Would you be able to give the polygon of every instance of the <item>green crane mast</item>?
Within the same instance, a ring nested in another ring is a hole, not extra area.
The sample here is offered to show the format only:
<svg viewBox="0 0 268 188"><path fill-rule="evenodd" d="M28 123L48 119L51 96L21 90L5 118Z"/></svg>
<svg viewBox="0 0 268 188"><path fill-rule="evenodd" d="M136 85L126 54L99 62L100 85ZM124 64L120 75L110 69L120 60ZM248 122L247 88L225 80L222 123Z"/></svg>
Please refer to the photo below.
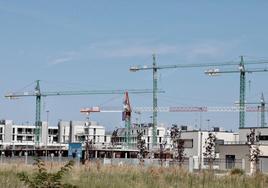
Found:
<svg viewBox="0 0 268 188"><path fill-rule="evenodd" d="M265 105L268 103L266 103L264 98L264 94L262 93L260 100L260 101L259 103L255 102L245 103L248 104L260 104L260 106L258 106L258 111L260 108L261 116L261 127L265 127L266 123L265 120L265 110L266 112Z"/></svg>
<svg viewBox="0 0 268 188"><path fill-rule="evenodd" d="M158 111L157 106L158 108L157 102L158 104L157 97L157 93L154 91L157 91L158 86L157 85L158 82L157 81L158 77L157 79L157 67L156 63L155 54L153 54L153 118L152 116L153 120L153 132L152 130L153 136L153 144L154 146L157 142L157 109Z"/></svg>
<svg viewBox="0 0 268 188"><path fill-rule="evenodd" d="M41 129L42 125L41 118L41 98L43 97L52 96L73 95L86 95L107 94L123 94L127 91L129 92L127 93L138 94L146 93L150 93L154 92L150 89L134 89L114 90L95 90L75 91L59 91L45 92L41 92L40 85L40 80L36 81L35 91L33 92L15 92L9 93L4 97L11 99L22 97L35 97L36 99L36 104L35 123L35 127L36 125L35 132L35 144L38 148L39 147L40 141ZM161 90L157 90L156 92L162 93L165 91Z"/></svg>
<svg viewBox="0 0 268 188"><path fill-rule="evenodd" d="M239 70L233 70L223 71L219 71L219 69L216 69L205 71L206 74L213 76L223 73L240 73L240 83L239 102L239 128L244 128L245 126L245 105L246 87L246 73L263 72L267 72L268 70L268 69L264 68L265 69L247 69L245 68L245 64L252 64L254 63L247 62L249 63L245 63L244 60L243 56L242 55L240 61L239 66ZM266 62L255 62L254 64L261 64Z"/></svg>
<svg viewBox="0 0 268 188"><path fill-rule="evenodd" d="M263 92L260 99L260 102L247 102L244 104L260 104L260 106L258 106L258 111L257 109L258 113L260 110L261 114L261 127L265 127L266 124L265 119L265 113L266 109L265 105L267 104L265 101Z"/></svg>
<svg viewBox="0 0 268 188"><path fill-rule="evenodd" d="M41 95L40 84L40 80L37 80L36 83L35 91L36 99L36 106L35 123L35 128L36 126L35 133L36 138L35 141L35 145L39 145L41 129L42 125L41 118Z"/></svg>
<svg viewBox="0 0 268 188"><path fill-rule="evenodd" d="M245 99L246 85L245 68L244 63L243 56L241 56L241 60L239 65L240 73L240 92L239 103L240 107L239 116L239 126L240 128L245 126Z"/></svg>
<svg viewBox="0 0 268 188"><path fill-rule="evenodd" d="M157 104L157 93L156 95L157 87L157 70L162 69L187 68L200 68L205 67L226 66L234 66L236 65L244 67L244 64L268 64L268 61L249 61L245 63L242 57L240 62L230 61L232 62L214 63L209 63L189 64L182 64L168 65L158 66L156 65L155 54L153 54L153 65L151 66L134 66L130 67L129 71L135 72L143 70L152 70L153 72L153 146L157 146L157 137L156 133L157 125L157 113L158 109ZM245 72L248 72L244 70L241 70L241 79L242 83L244 83L240 88L241 93L240 97L242 102L243 100L244 102L245 96ZM244 117L244 113L242 113L238 116L243 117ZM257 70L253 72L264 72L261 70ZM244 120L241 120L241 127L243 124ZM216 72L211 72L212 76ZM243 102L241 104L241 108L243 108ZM210 72L207 73L210 74Z"/></svg>
<svg viewBox="0 0 268 188"><path fill-rule="evenodd" d="M261 127L265 127L266 123L265 122L265 105L266 103L265 102L263 93L262 92L261 101Z"/></svg>

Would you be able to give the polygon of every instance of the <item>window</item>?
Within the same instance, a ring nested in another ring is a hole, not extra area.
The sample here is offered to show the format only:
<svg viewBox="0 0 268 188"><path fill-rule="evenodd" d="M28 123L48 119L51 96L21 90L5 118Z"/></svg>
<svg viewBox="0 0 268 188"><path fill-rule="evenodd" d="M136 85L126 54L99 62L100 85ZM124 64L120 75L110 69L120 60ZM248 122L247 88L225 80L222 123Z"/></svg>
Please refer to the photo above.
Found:
<svg viewBox="0 0 268 188"><path fill-rule="evenodd" d="M162 138L160 136L159 138L159 143L163 142L162 141Z"/></svg>
<svg viewBox="0 0 268 188"><path fill-rule="evenodd" d="M193 139L183 139L184 141L184 148L193 148Z"/></svg>
<svg viewBox="0 0 268 188"><path fill-rule="evenodd" d="M13 133L15 133L15 128L13 128Z"/></svg>
<svg viewBox="0 0 268 188"><path fill-rule="evenodd" d="M96 128L93 129L94 133L93 133L95 136L96 132Z"/></svg>
<svg viewBox="0 0 268 188"><path fill-rule="evenodd" d="M58 137L53 137L52 141L54 142L58 142Z"/></svg>
<svg viewBox="0 0 268 188"><path fill-rule="evenodd" d="M23 139L23 137L21 136L17 136L17 141L22 141Z"/></svg>
<svg viewBox="0 0 268 188"><path fill-rule="evenodd" d="M235 155L227 155L225 156L226 162L226 169L231 169L235 167Z"/></svg>
<svg viewBox="0 0 268 188"><path fill-rule="evenodd" d="M0 127L0 133L3 133L3 129L4 128Z"/></svg>
<svg viewBox="0 0 268 188"><path fill-rule="evenodd" d="M58 131L57 129L48 129L48 134L51 135L57 135Z"/></svg>
<svg viewBox="0 0 268 188"><path fill-rule="evenodd" d="M106 138L107 139L105 135L104 137L104 142L106 142Z"/></svg>
<svg viewBox="0 0 268 188"><path fill-rule="evenodd" d="M53 132L54 135L57 135L58 133L58 129L54 129Z"/></svg>
<svg viewBox="0 0 268 188"><path fill-rule="evenodd" d="M157 130L157 135L159 135L159 130Z"/></svg>
<svg viewBox="0 0 268 188"><path fill-rule="evenodd" d="M149 144L150 141L150 137L148 136L147 141Z"/></svg>
<svg viewBox="0 0 268 188"><path fill-rule="evenodd" d="M23 129L22 128L18 128L18 134L22 134L23 133Z"/></svg>
<svg viewBox="0 0 268 188"><path fill-rule="evenodd" d="M89 134L89 128L85 128L85 134Z"/></svg>
<svg viewBox="0 0 268 188"><path fill-rule="evenodd" d="M84 140L85 142L85 136L78 136L78 140L83 142Z"/></svg>
<svg viewBox="0 0 268 188"><path fill-rule="evenodd" d="M33 130L30 128L26 128L26 133L29 134L33 134Z"/></svg>
<svg viewBox="0 0 268 188"><path fill-rule="evenodd" d="M259 138L260 141L267 141L268 139L268 135L260 135Z"/></svg>
<svg viewBox="0 0 268 188"><path fill-rule="evenodd" d="M33 141L33 137L31 136L27 136L26 139L26 141Z"/></svg>

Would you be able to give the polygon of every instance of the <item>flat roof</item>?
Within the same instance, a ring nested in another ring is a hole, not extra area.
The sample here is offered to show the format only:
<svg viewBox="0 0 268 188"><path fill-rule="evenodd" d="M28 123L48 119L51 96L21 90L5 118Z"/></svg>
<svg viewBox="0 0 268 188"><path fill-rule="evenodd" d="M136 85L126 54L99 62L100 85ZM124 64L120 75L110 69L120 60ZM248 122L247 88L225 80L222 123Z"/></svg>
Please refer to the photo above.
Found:
<svg viewBox="0 0 268 188"><path fill-rule="evenodd" d="M268 129L268 127L241 127L243 128L238 128L241 129Z"/></svg>

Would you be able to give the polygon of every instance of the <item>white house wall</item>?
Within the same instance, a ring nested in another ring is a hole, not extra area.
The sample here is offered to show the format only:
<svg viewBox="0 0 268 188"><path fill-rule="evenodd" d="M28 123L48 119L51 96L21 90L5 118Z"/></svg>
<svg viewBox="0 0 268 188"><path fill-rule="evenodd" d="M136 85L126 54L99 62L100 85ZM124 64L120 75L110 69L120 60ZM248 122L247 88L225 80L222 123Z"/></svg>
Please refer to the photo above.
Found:
<svg viewBox="0 0 268 188"><path fill-rule="evenodd" d="M262 127L264 128L259 127L249 127L247 128L240 128L239 131L239 138L241 142L246 142L247 140L247 134L251 133L250 132L250 130L251 128L255 129L255 135L258 135L259 133L263 136L267 136L268 138L268 127ZM259 141L263 144L268 144L268 140L261 140Z"/></svg>

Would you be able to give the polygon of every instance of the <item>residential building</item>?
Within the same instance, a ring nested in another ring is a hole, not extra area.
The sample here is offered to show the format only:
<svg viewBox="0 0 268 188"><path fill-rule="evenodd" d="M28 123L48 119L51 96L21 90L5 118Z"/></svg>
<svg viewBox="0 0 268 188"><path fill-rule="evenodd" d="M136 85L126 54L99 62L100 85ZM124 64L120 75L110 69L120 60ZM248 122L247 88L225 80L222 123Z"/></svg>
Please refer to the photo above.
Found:
<svg viewBox="0 0 268 188"><path fill-rule="evenodd" d="M239 141L235 142L229 142L231 143L225 142L224 144L220 145L219 146L219 157L225 162L221 164L221 169L243 168L246 172L250 173L250 160L249 162L250 149L248 143L247 136L253 128L255 131L255 140L259 140L258 145L260 150L259 163L259 169L263 172L268 172L268 127L246 127L244 128L240 128L239 131Z"/></svg>

